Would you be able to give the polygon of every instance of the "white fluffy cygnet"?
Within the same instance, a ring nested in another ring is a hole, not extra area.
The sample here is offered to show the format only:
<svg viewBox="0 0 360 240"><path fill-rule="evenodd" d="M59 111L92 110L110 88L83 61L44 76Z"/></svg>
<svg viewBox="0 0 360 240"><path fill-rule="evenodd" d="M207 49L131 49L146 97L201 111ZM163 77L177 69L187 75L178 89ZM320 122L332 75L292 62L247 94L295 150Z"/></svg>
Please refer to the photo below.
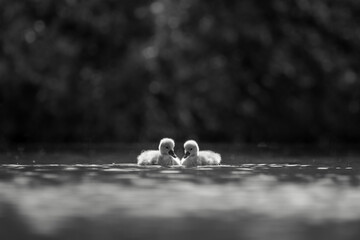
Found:
<svg viewBox="0 0 360 240"><path fill-rule="evenodd" d="M162 166L179 165L180 165L180 160L176 155L174 152L175 143L173 139L167 138L163 138L160 142L159 146L159 150L147 150L142 152L137 158L138 162L136 163L139 165L155 165L157 164Z"/></svg>
<svg viewBox="0 0 360 240"><path fill-rule="evenodd" d="M207 151L199 151L199 147L196 141L192 140L189 140L185 142L184 147L185 154L181 161L181 165L185 166L186 167L195 167L199 165L219 165L221 161L221 157L220 154L216 153L215 152L206 150Z"/></svg>

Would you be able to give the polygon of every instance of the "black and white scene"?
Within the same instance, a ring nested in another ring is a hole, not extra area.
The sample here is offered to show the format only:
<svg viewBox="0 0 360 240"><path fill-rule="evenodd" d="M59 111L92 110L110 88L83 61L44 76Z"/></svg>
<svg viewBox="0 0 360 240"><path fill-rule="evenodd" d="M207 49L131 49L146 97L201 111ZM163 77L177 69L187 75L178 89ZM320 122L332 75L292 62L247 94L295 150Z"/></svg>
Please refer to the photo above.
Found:
<svg viewBox="0 0 360 240"><path fill-rule="evenodd" d="M252 240L356 240L360 238L360 0L59 0L0 0L0 240L189 240L193 239Z"/></svg>

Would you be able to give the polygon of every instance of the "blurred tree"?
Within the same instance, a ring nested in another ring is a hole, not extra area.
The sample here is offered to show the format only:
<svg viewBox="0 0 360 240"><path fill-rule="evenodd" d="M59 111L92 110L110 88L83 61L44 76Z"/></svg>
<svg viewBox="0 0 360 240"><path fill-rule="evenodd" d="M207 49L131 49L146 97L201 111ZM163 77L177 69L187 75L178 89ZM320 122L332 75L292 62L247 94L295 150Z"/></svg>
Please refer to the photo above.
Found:
<svg viewBox="0 0 360 240"><path fill-rule="evenodd" d="M335 83L344 81L353 86L359 86L358 75L355 65L358 61L357 56L352 53L359 51L358 36L359 25L350 23L355 10L360 8L356 1L335 2L329 1L291 1L281 0L265 2L259 1L179 1L164 0L155 2L154 12L157 28L154 45L158 50L157 60L161 69L156 69L156 73L167 73L167 78L172 79L178 87L178 111L179 127L186 136L193 134L198 137L210 140L255 141L292 141L359 140L359 128L356 123L359 115L357 90L353 89L353 96L346 101L333 94L340 90ZM345 80L340 76L347 76L350 80ZM336 105L344 107L335 109Z"/></svg>
<svg viewBox="0 0 360 240"><path fill-rule="evenodd" d="M209 0L104 1L96 0L64 0L54 1L32 0L26 1L2 0L0 7L0 141L18 142L37 141L41 142L92 141L135 141L156 140L164 136L179 138L199 138L205 141L243 141L248 142L271 141L360 141L360 88L358 64L360 60L360 27L358 23L360 4L355 0L334 1L326 0L279 0L269 1L251 0L231 1Z"/></svg>
<svg viewBox="0 0 360 240"><path fill-rule="evenodd" d="M1 49L3 53L1 58L2 74L1 88L2 104L1 133L12 141L74 141L130 139L137 139L138 128L143 124L141 116L144 105L141 97L143 89L139 87L146 78L147 73L134 51L134 49L152 35L151 20L145 15L136 16L146 1L129 2L105 1L37 1L1 1Z"/></svg>

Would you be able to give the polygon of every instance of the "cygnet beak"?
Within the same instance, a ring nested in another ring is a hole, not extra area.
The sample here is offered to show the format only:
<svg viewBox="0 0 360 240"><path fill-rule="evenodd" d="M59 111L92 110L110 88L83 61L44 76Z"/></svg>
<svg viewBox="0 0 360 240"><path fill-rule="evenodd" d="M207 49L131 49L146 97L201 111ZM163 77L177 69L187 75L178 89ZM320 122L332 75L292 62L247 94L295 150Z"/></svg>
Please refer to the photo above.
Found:
<svg viewBox="0 0 360 240"><path fill-rule="evenodd" d="M171 150L167 153L170 153L168 154L175 158L177 158L177 157L173 150Z"/></svg>
<svg viewBox="0 0 360 240"><path fill-rule="evenodd" d="M190 152L188 151L186 151L184 157L182 158L187 158L190 154Z"/></svg>

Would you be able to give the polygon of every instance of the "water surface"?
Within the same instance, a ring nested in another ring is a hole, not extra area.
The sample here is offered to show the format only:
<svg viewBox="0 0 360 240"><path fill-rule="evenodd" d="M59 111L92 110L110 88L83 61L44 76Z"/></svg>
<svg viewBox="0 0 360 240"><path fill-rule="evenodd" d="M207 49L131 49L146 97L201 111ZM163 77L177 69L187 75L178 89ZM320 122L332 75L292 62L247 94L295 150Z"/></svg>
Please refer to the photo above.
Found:
<svg viewBox="0 0 360 240"><path fill-rule="evenodd" d="M253 148L237 147L227 148L223 146L213 147L223 155L223 164L219 166L206 166L188 169L180 167L140 166L135 165L139 147L131 147L119 150L110 148L74 149L48 151L43 149L4 151L0 157L0 239L187 239L192 238L217 239L306 239L358 239L360 235L360 166L357 153L352 151L322 151L298 149L286 150L257 147Z"/></svg>

